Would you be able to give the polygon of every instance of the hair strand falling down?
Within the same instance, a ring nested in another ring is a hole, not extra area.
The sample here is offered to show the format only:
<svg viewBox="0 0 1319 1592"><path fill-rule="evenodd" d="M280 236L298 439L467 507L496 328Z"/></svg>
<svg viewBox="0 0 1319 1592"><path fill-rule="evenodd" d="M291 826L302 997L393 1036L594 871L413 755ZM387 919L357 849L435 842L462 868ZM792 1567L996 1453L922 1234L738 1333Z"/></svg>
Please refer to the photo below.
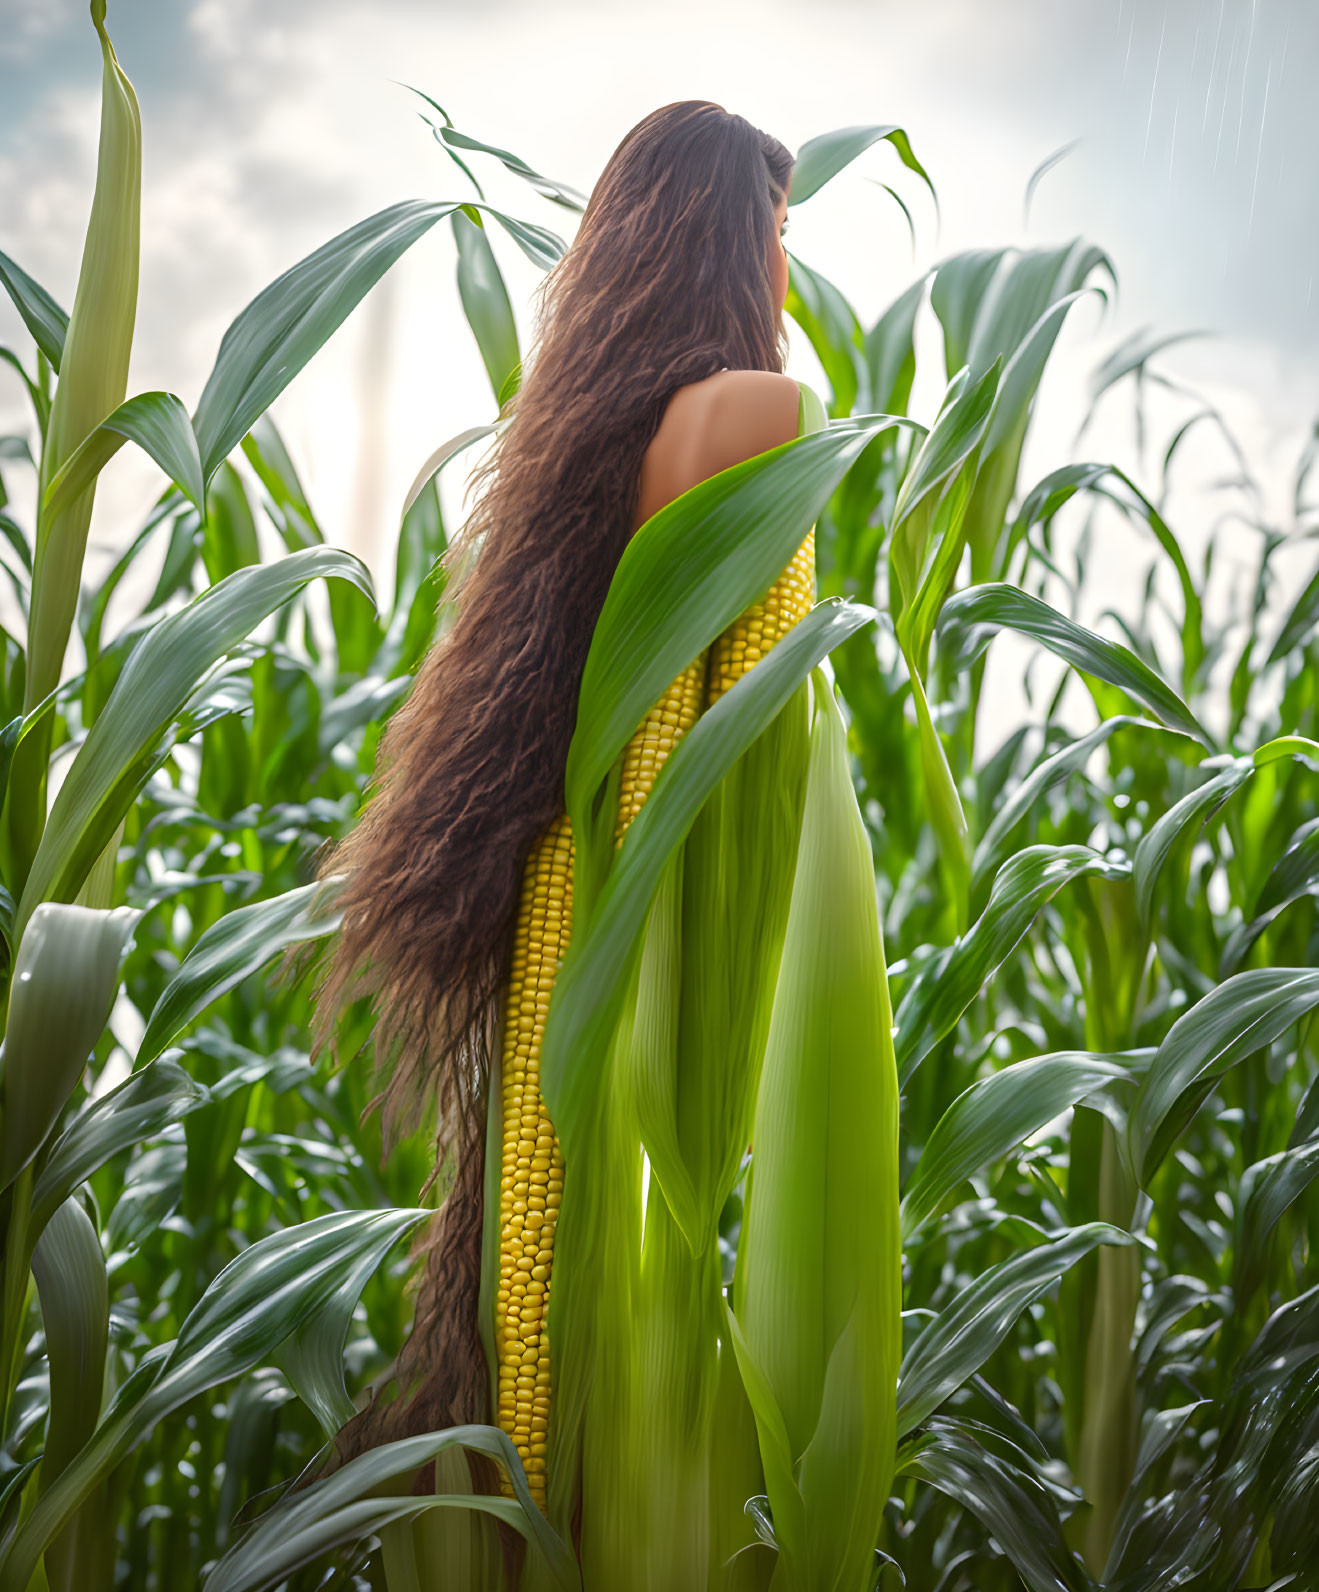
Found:
<svg viewBox="0 0 1319 1592"><path fill-rule="evenodd" d="M478 1332L485 1093L524 862L535 840L564 809L564 771L585 659L607 590L636 514L641 461L674 391L726 367L781 372L787 345L770 285L766 247L793 162L785 146L709 101L675 102L648 115L621 141L595 185L574 241L537 291L538 338L501 434L471 480L476 503L444 561L451 575L444 628L417 671L412 691L383 729L373 781L357 825L318 860L317 877L343 876L337 901L343 915L316 988L313 1055L321 1054L346 1003L369 996L375 1013L373 1042L386 1149L435 1115L437 1168L450 1167L453 1181L432 1230L412 1331L391 1373L398 1396L384 1404L383 1389L340 1435L341 1458L401 1435L486 1418L487 1371Z"/></svg>

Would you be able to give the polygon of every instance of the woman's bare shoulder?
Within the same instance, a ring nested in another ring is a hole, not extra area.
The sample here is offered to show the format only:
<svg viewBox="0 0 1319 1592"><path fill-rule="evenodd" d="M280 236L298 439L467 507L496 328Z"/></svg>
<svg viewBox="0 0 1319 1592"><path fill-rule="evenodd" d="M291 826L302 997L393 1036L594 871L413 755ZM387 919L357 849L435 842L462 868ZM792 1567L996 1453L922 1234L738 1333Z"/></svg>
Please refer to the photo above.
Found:
<svg viewBox="0 0 1319 1592"><path fill-rule="evenodd" d="M678 389L670 398L659 427L643 459L638 525L676 497L706 478L794 438L798 432L799 386L794 379L778 373L745 369L722 371Z"/></svg>

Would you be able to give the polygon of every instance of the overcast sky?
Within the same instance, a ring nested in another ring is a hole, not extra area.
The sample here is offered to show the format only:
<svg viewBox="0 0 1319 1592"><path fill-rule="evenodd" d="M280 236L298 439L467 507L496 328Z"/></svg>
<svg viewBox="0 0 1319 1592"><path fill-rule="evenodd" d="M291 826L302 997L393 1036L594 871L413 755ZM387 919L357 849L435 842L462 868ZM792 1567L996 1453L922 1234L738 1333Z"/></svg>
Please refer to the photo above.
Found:
<svg viewBox="0 0 1319 1592"><path fill-rule="evenodd" d="M435 145L402 81L434 95L462 128L587 191L622 134L654 107L679 98L710 97L796 147L817 132L852 123L899 122L940 190L942 231L923 187L883 144L793 214L788 247L839 283L867 323L922 269L960 248L1055 243L1081 235L1110 251L1121 288L1105 315L1095 297L1074 309L1044 390L1025 475L1034 478L1069 455L1090 369L1123 336L1139 327L1217 334L1180 344L1159 363L1224 407L1282 513L1295 456L1319 412L1319 6L1311 0L882 0L644 5L384 0L110 0L109 30L142 104L144 131L143 268L131 391L164 386L194 404L226 324L267 281L337 231L399 198L467 196L466 182ZM442 439L494 411L479 360L457 309L451 237L440 227L412 250L276 407L328 533L382 567L403 496L417 466ZM100 57L84 0L0 0L0 244L69 306L94 172ZM130 448L108 470L93 532L103 547L125 536L155 481ZM1169 510L1192 548L1209 530L1204 484L1231 471L1224 446L1205 430ZM570 237L575 218L499 171L486 188L493 202ZM1127 400L1114 394L1083 451L1136 466ZM534 270L504 238L496 237L525 334ZM1022 196L1034 168L1072 140L1078 145L1041 180L1024 227ZM931 358L914 407L927 420L939 401ZM1106 575L1115 591L1136 587L1137 565L1124 557ZM879 183L901 191L917 222L915 257L903 215ZM795 336L790 370L817 379L810 350ZM22 416L13 380L0 387L0 421ZM0 306L0 339L27 346L8 305ZM1155 414L1170 427L1185 402Z"/></svg>

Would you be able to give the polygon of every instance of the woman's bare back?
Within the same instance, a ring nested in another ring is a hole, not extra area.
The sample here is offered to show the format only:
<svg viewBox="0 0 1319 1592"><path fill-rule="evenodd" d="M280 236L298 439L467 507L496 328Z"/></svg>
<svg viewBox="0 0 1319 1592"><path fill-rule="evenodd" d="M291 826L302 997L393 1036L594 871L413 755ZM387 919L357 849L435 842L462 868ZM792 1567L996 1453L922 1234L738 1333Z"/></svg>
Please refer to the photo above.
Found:
<svg viewBox="0 0 1319 1592"><path fill-rule="evenodd" d="M665 505L702 480L797 436L799 385L789 376L755 370L724 370L675 390L641 463L639 504L632 528L633 532Z"/></svg>

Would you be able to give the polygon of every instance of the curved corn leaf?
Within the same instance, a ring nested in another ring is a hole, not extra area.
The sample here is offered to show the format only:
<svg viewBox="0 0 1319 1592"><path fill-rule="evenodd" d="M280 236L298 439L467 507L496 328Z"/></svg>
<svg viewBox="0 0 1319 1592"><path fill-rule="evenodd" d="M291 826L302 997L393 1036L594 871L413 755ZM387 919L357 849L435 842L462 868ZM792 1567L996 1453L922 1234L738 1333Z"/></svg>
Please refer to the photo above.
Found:
<svg viewBox="0 0 1319 1592"><path fill-rule="evenodd" d="M54 1144L37 1177L33 1197L32 1227L38 1233L57 1208L87 1179L114 1156L142 1142L207 1102L210 1093L172 1060L164 1056L131 1075L115 1089L86 1104Z"/></svg>
<svg viewBox="0 0 1319 1592"><path fill-rule="evenodd" d="M789 205L804 202L853 161L880 141L890 141L904 165L922 178L931 193L938 212L938 197L929 175L913 153L906 132L895 124L847 126L809 139L796 152L789 196Z"/></svg>
<svg viewBox="0 0 1319 1592"><path fill-rule="evenodd" d="M1066 1231L1061 1236L1014 1255L983 1272L960 1291L954 1300L920 1331L903 1358L897 1387L899 1437L925 1421L951 1393L963 1384L1004 1340L1023 1310L1100 1244L1129 1245L1135 1242L1132 1235L1105 1222L1093 1222Z"/></svg>
<svg viewBox="0 0 1319 1592"><path fill-rule="evenodd" d="M349 579L370 597L373 591L365 566L352 555L325 545L289 554L276 565L246 567L218 582L186 607L154 623L131 652L102 711L86 736L54 801L20 902L19 931L40 901L73 896L123 818L152 766L158 743L165 737L199 681L264 619L318 576Z"/></svg>
<svg viewBox="0 0 1319 1592"><path fill-rule="evenodd" d="M1212 748L1211 737L1172 689L1130 650L1099 637L1026 592L1002 583L989 583L954 594L943 607L938 627L941 648L947 649L949 667L959 671L967 668L982 654L999 629L1010 628L1037 641L1082 672L1113 684L1148 707L1161 721Z"/></svg>
<svg viewBox="0 0 1319 1592"><path fill-rule="evenodd" d="M1289 611L1276 640L1266 660L1266 668L1278 663L1303 644L1319 622L1319 569L1313 576Z"/></svg>
<svg viewBox="0 0 1319 1592"><path fill-rule="evenodd" d="M908 1453L902 1464L903 1473L926 1481L974 1515L998 1543L1030 1592L1088 1592L1094 1584L1068 1548L1056 1507L1048 1492L1024 1472L1012 1469L960 1423L941 1417Z"/></svg>
<svg viewBox="0 0 1319 1592"><path fill-rule="evenodd" d="M1014 537L1039 520L1052 517L1076 492L1094 492L1112 502L1130 517L1130 505L1100 484L1108 475L1123 483L1137 503L1139 518L1147 525L1176 571L1183 598L1182 649L1182 676L1184 687L1189 690L1204 657L1202 603L1180 543L1152 501L1145 495L1128 474L1113 464L1089 462L1064 465L1037 483L1023 503L1013 528Z"/></svg>
<svg viewBox="0 0 1319 1592"><path fill-rule="evenodd" d="M119 988L121 959L141 913L126 907L107 912L61 903L44 903L32 915L21 938L14 966L0 1077L4 1124L0 1129L0 1188L6 1187L40 1150L68 1103L105 1026Z"/></svg>
<svg viewBox="0 0 1319 1592"><path fill-rule="evenodd" d="M903 598L896 626L913 671L925 677L930 639L964 551L966 510L974 488L978 461L997 402L1003 373L997 360L976 379L960 373L950 385L939 414L903 480L895 507L890 554Z"/></svg>
<svg viewBox="0 0 1319 1592"><path fill-rule="evenodd" d="M1158 876L1174 845L1185 830L1198 819L1205 823L1230 796L1250 778L1254 766L1250 759L1240 758L1231 760L1210 779L1181 799L1155 822L1138 843L1133 861L1133 879L1139 912L1143 923L1148 924ZM1204 766L1213 766L1216 760L1210 759Z"/></svg>
<svg viewBox="0 0 1319 1592"><path fill-rule="evenodd" d="M53 297L8 256L0 251L0 281L39 348L55 371L59 372L69 318Z"/></svg>
<svg viewBox="0 0 1319 1592"><path fill-rule="evenodd" d="M463 310L477 343L496 400L521 359L517 330L505 283L484 228L461 210L455 210L450 218L458 251L457 280Z"/></svg>
<svg viewBox="0 0 1319 1592"><path fill-rule="evenodd" d="M458 453L480 439L494 433L497 429L496 425L471 426L445 442L428 458L415 478L405 498L401 517L406 520L419 496L444 464Z"/></svg>
<svg viewBox="0 0 1319 1592"><path fill-rule="evenodd" d="M109 1296L105 1261L97 1231L79 1199L68 1199L54 1213L34 1249L31 1265L40 1300L51 1386L50 1415L42 1463L41 1490L45 1492L94 1432L102 1401L109 1318Z"/></svg>
<svg viewBox="0 0 1319 1592"><path fill-rule="evenodd" d="M288 270L261 291L228 327L192 419L207 483L221 463L394 262L434 224L457 208L456 202L405 201L381 211L341 233Z"/></svg>
<svg viewBox="0 0 1319 1592"><path fill-rule="evenodd" d="M67 459L44 490L43 513L54 516L66 511L94 480L126 440L137 443L201 512L205 490L196 438L183 403L172 393L156 391L137 395L123 403L94 429Z"/></svg>
<svg viewBox="0 0 1319 1592"><path fill-rule="evenodd" d="M642 809L631 824L588 922L575 931L554 985L542 1046L541 1087L560 1136L568 1137L590 1091L596 1059L615 1026L644 923L668 858L686 835L702 805L737 758L767 726L814 667L831 649L876 617L872 610L830 599L812 610L701 717L668 757Z"/></svg>
<svg viewBox="0 0 1319 1592"><path fill-rule="evenodd" d="M1004 861L1012 832L1043 796L1071 774L1084 768L1095 749L1106 742L1117 729L1139 727L1156 732L1180 735L1184 733L1136 716L1116 715L1105 720L1093 730L1040 761L1005 801L988 826L975 851L972 861L972 890L977 890Z"/></svg>
<svg viewBox="0 0 1319 1592"><path fill-rule="evenodd" d="M1319 1138L1313 1138L1250 1165L1243 1175L1235 1198L1236 1216L1233 1255L1232 1287L1236 1311L1242 1312L1266 1275L1269 1242L1275 1227L1285 1212L1302 1196L1319 1174Z"/></svg>
<svg viewBox="0 0 1319 1592"><path fill-rule="evenodd" d="M260 1592L336 1546L357 1541L391 1521L409 1518L427 1507L478 1509L517 1529L542 1556L552 1585L564 1592L577 1592L581 1584L574 1558L533 1504L519 1456L506 1434L492 1426L468 1425L385 1444L353 1459L330 1476L288 1494L251 1527L217 1563L204 1583L205 1592ZM511 1500L468 1493L455 1496L378 1496L378 1489L393 1479L405 1480L438 1455L451 1448L464 1448L499 1460L508 1473L515 1495Z"/></svg>
<svg viewBox="0 0 1319 1592"><path fill-rule="evenodd" d="M137 1053L137 1067L155 1059L189 1021L288 946L326 936L335 931L340 917L331 910L333 893L318 881L264 901L230 910L203 932L156 1000Z"/></svg>
<svg viewBox="0 0 1319 1592"><path fill-rule="evenodd" d="M430 124L437 140L446 146L489 155L500 161L508 171L526 181L543 197L579 213L585 209L586 196L571 186L545 177L513 153L475 138L455 128L446 114L434 99L414 88L415 92L437 110L444 119L444 125ZM454 156L460 167L471 175L465 163Z"/></svg>
<svg viewBox="0 0 1319 1592"><path fill-rule="evenodd" d="M1234 929L1223 951L1219 972L1224 977L1236 970L1252 946L1278 915L1295 902L1319 890L1319 820L1310 820L1294 834L1287 850L1276 862L1262 888L1254 906L1254 915Z"/></svg>
<svg viewBox="0 0 1319 1592"><path fill-rule="evenodd" d="M1103 1056L1088 1052L1060 1052L1019 1062L971 1085L951 1103L934 1127L903 1195L901 1212L904 1239L937 1212L949 1195L977 1171L1019 1146L1027 1137L1112 1079L1129 1076L1121 1055Z"/></svg>
<svg viewBox="0 0 1319 1592"><path fill-rule="evenodd" d="M1006 863L997 875L985 910L964 936L929 959L909 986L899 1006L895 1039L900 1077L904 1083L927 1054L954 1026L989 978L1026 934L1041 908L1064 886L1087 875L1115 878L1124 877L1127 865L1104 857L1086 847L1038 845L1024 849Z"/></svg>
<svg viewBox="0 0 1319 1592"><path fill-rule="evenodd" d="M861 327L852 308L834 284L790 254L789 288L784 310L801 326L818 358L833 391L833 410L840 415L848 415L855 404L864 374Z"/></svg>
<svg viewBox="0 0 1319 1592"><path fill-rule="evenodd" d="M188 1400L264 1361L304 1320L334 1297L347 1273L366 1277L368 1259L376 1266L404 1232L427 1215L423 1210L338 1211L264 1238L240 1254L219 1273L182 1325L178 1339L162 1352L145 1360L122 1388L92 1437L39 1499L15 1535L0 1550L0 1585L26 1586L46 1548L101 1479L131 1451L160 1419Z"/></svg>
<svg viewBox="0 0 1319 1592"><path fill-rule="evenodd" d="M37 1242L30 1265L40 1301L49 1377L49 1413L38 1490L46 1492L92 1435L99 1416L104 1389L109 1323L109 1291L105 1260L96 1228L79 1201L73 1198L60 1207ZM102 1526L94 1501L89 1501L45 1552L45 1578L52 1588L80 1586L89 1568L84 1559Z"/></svg>
<svg viewBox="0 0 1319 1592"><path fill-rule="evenodd" d="M1160 1046L1140 1086L1131 1114L1128 1140L1131 1163L1139 1182L1145 1183L1198 1108L1214 1079L1239 1061L1268 1045L1319 1004L1319 970L1300 968L1265 968L1245 971L1225 981L1175 1022Z"/></svg>
<svg viewBox="0 0 1319 1592"><path fill-rule="evenodd" d="M1289 756L1302 757L1319 763L1319 742L1297 735L1284 735L1269 741L1255 750L1252 760L1257 768Z"/></svg>

